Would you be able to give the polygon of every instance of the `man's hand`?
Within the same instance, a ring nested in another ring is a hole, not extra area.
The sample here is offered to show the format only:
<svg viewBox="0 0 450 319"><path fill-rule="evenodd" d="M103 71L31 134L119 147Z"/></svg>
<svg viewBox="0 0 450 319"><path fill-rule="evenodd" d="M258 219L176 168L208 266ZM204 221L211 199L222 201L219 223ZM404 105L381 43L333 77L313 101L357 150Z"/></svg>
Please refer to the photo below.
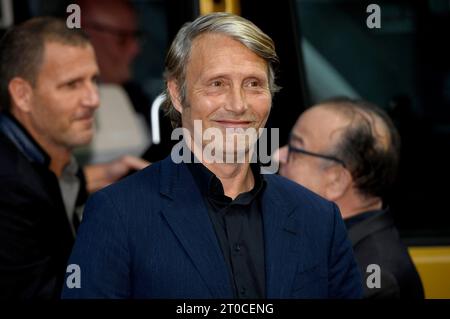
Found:
<svg viewBox="0 0 450 319"><path fill-rule="evenodd" d="M86 179L87 189L89 193L94 192L115 182L126 175L130 172L134 170L140 170L151 164L146 161L136 157L130 156L125 156L113 161L105 163L88 165L84 167L84 172Z"/></svg>

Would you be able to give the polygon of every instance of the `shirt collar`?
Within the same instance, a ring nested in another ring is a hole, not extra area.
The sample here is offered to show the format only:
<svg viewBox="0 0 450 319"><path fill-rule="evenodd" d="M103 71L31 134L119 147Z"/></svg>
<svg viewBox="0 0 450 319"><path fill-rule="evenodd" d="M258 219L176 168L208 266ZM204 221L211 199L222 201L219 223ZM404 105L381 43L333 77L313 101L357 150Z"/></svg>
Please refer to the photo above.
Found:
<svg viewBox="0 0 450 319"><path fill-rule="evenodd" d="M357 224L358 224L363 221L373 217L373 216L381 214L385 211L383 210L370 210L372 211L367 211L356 215L345 219L344 222L348 231L351 228Z"/></svg>
<svg viewBox="0 0 450 319"><path fill-rule="evenodd" d="M10 139L11 141L30 162L35 162L49 167L50 162L50 158L48 155L37 143L20 123L11 115L4 113L0 113L0 131Z"/></svg>
<svg viewBox="0 0 450 319"><path fill-rule="evenodd" d="M221 182L214 173L201 163L193 161L186 164L188 167L202 195L209 198L218 199L223 199L225 196L223 186ZM243 204L247 204L253 200L261 191L263 189L266 182L263 175L260 172L260 165L256 163L251 163L250 166L254 177L255 183L253 189L248 192L240 194L235 199L236 203ZM247 196L240 196L245 195Z"/></svg>

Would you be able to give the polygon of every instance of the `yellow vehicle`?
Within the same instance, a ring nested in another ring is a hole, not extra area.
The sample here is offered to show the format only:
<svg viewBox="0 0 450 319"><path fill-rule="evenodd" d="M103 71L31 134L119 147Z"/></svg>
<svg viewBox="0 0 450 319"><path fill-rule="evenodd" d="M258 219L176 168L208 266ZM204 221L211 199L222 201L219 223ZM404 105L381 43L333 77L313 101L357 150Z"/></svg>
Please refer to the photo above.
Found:
<svg viewBox="0 0 450 319"><path fill-rule="evenodd" d="M443 247L431 246L416 247L410 246L409 251L413 259L423 283L426 298L446 299L450 299L450 277L449 273L450 265L450 249L447 245Z"/></svg>

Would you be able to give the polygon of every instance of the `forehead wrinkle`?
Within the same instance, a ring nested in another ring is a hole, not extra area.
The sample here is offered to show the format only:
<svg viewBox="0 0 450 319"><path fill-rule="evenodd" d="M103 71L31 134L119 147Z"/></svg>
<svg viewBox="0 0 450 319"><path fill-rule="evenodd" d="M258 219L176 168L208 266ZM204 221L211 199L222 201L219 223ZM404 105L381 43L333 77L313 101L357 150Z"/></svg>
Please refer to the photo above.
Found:
<svg viewBox="0 0 450 319"><path fill-rule="evenodd" d="M69 79L80 77L92 68L97 76L99 72L98 67L96 62L94 49L89 45L83 47L79 46L68 45L56 42L49 42L45 45L43 58L37 77L36 83L39 83L44 78L48 79L51 78L56 82L63 82ZM67 55L62 56L58 53L66 49Z"/></svg>

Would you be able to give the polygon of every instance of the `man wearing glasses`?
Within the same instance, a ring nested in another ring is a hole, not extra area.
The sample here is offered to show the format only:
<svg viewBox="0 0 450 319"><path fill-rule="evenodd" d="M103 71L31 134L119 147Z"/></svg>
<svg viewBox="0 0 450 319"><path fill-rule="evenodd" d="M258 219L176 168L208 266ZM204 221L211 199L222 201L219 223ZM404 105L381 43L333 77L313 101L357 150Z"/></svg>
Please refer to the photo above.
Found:
<svg viewBox="0 0 450 319"><path fill-rule="evenodd" d="M139 38L140 34L137 24L137 17L131 2L124 0L116 0L112 1L78 1L82 11L82 29L89 35L94 46L99 63L101 81L108 83L123 84L132 79L131 67L133 62L140 50Z"/></svg>
<svg viewBox="0 0 450 319"><path fill-rule="evenodd" d="M386 113L376 106L365 101L345 98L335 98L323 102L309 109L300 116L292 131L288 145L279 150L280 174L299 183L338 205L347 227L354 251L362 273L366 275L365 296L379 298L423 298L423 288L418 274L406 249L401 242L388 210L383 207L383 199L394 182L398 164L400 139L397 130ZM379 266L381 283L377 285L375 276L368 277L374 272L369 265Z"/></svg>

